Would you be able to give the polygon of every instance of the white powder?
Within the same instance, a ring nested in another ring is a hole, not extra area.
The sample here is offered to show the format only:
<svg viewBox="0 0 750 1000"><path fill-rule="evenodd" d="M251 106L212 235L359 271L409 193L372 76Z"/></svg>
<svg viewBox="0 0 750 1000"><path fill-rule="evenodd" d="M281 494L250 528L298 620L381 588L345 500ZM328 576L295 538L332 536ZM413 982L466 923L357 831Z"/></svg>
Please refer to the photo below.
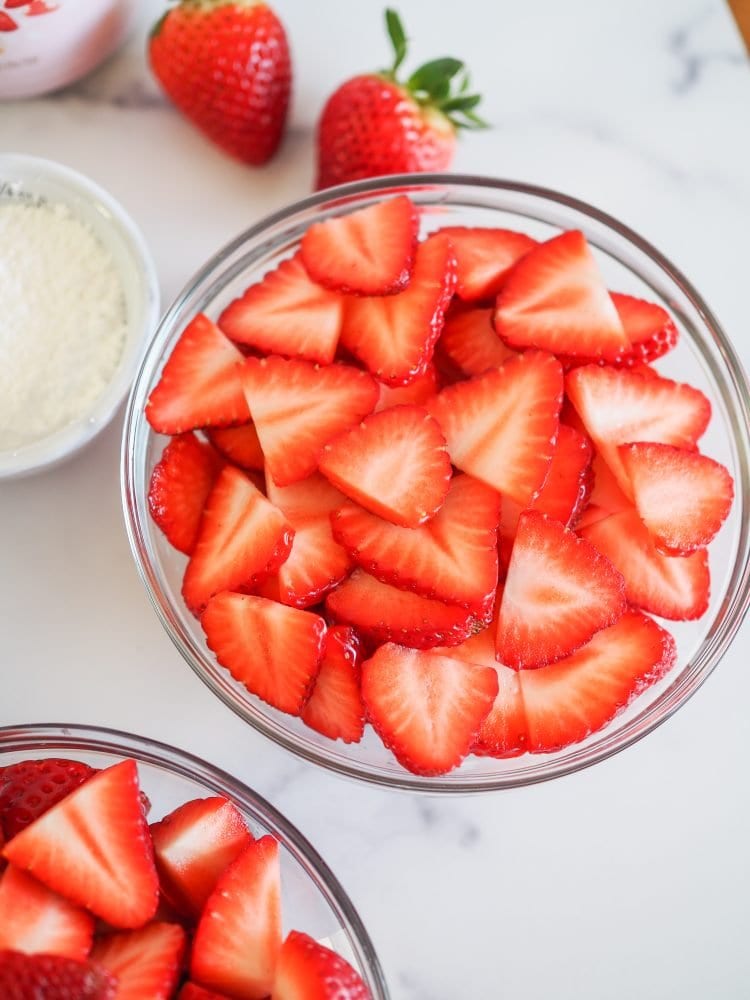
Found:
<svg viewBox="0 0 750 1000"><path fill-rule="evenodd" d="M126 308L123 287L113 260L89 226L77 218L64 204L0 202L0 448L8 450L36 441L78 419L90 410L110 382L123 352L126 330Z"/></svg>

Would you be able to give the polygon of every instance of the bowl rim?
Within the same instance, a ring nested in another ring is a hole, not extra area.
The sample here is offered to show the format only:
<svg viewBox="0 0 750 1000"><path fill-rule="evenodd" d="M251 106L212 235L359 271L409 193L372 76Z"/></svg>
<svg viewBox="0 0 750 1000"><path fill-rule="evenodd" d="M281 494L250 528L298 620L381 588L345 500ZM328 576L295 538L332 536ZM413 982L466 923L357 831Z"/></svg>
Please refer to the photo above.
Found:
<svg viewBox="0 0 750 1000"><path fill-rule="evenodd" d="M476 188L535 197L581 214L606 227L652 260L697 310L723 360L722 376L730 383L734 403L744 420L738 429L744 436L737 455L746 493L750 475L750 384L737 352L702 296L676 266L648 241L613 216L580 199L546 187L506 179L467 174L427 173L379 176L318 191L265 216L224 245L189 279L163 316L144 357L129 397L123 431L121 459L121 492L126 531L140 577L160 621L183 658L208 688L244 721L294 755L342 776L390 789L431 794L468 794L525 787L577 772L602 761L631 746L658 728L692 697L718 665L742 623L750 605L750 561L746 558L732 600L708 659L690 678L690 683L664 706L660 703L667 692L622 729L605 737L599 745L585 747L573 746L564 760L543 761L527 774L492 777L450 776L426 778L404 771L397 776L386 775L353 761L333 761L325 752L299 745L293 736L273 730L264 721L250 716L203 670L169 618L140 549L141 526L136 505L130 501L130 488L135 456L131 452L139 417L135 404L150 361L159 344L161 332L169 328L195 289L211 277L243 244L289 218L323 204L340 206L343 211L359 195L384 195L437 187ZM741 523L739 543L747 553L750 528Z"/></svg>

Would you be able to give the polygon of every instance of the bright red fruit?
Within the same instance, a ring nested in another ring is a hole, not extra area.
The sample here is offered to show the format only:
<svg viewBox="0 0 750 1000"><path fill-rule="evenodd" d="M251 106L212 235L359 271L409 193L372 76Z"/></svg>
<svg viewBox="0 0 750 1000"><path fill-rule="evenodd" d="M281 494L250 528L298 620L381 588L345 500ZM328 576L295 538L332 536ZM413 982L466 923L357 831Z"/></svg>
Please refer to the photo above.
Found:
<svg viewBox="0 0 750 1000"><path fill-rule="evenodd" d="M212 445L228 460L246 470L262 471L264 467L264 458L256 430L251 421L245 424L234 427L207 429L206 433Z"/></svg>
<svg viewBox="0 0 750 1000"><path fill-rule="evenodd" d="M201 519L206 502L223 463L214 450L208 445L198 440L193 433L187 432L172 439L165 448L158 463L154 466L149 486L148 501L150 514L174 547L186 554L191 554L197 541Z"/></svg>
<svg viewBox="0 0 750 1000"><path fill-rule="evenodd" d="M588 499L592 487L593 479L590 469L592 458L592 448L589 439L562 423L559 428L557 441L547 477L538 495L531 503L531 508L546 514L566 525L574 523L578 513L584 506Z"/></svg>
<svg viewBox="0 0 750 1000"><path fill-rule="evenodd" d="M59 956L35 954L31 955L10 951L2 951L0 955L0 995L6 1000L26 1000L40 998L44 1000L118 1000L117 980L107 972L90 963L85 963Z"/></svg>
<svg viewBox="0 0 750 1000"><path fill-rule="evenodd" d="M357 742L362 738L365 722L365 711L361 696L361 644L354 629L344 626L332 626L327 630L322 661L311 695L300 716L307 725L332 739L341 739L347 743Z"/></svg>
<svg viewBox="0 0 750 1000"><path fill-rule="evenodd" d="M106 935L99 938L91 954L91 962L104 969L117 978L117 1000L171 1000L181 973L187 941L185 931L178 925L160 922L153 922L140 929Z"/></svg>
<svg viewBox="0 0 750 1000"><path fill-rule="evenodd" d="M0 951L6 950L62 956L82 962L87 958L92 945L94 922L91 916L23 871L9 864L0 880Z"/></svg>
<svg viewBox="0 0 750 1000"><path fill-rule="evenodd" d="M207 990L191 982L187 982L183 986L178 995L177 1000L230 1000L226 994L220 994L213 991Z"/></svg>
<svg viewBox="0 0 750 1000"><path fill-rule="evenodd" d="M337 953L321 945L308 935L292 930L284 942L279 955L277 972L273 990L273 1000L370 1000L371 995L358 973Z"/></svg>
<svg viewBox="0 0 750 1000"><path fill-rule="evenodd" d="M515 263L537 244L536 240L523 233L505 229L474 227L445 227L439 231L448 236L454 248L457 259L457 276L456 295L465 302L476 302L494 298L500 290L506 277Z"/></svg>
<svg viewBox="0 0 750 1000"><path fill-rule="evenodd" d="M23 761L3 767L0 771L0 826L9 840L94 774L95 770L83 762L54 758L47 758L42 760Z"/></svg>
<svg viewBox="0 0 750 1000"><path fill-rule="evenodd" d="M492 311L490 307L451 308L446 315L444 326L436 348L436 360L445 361L454 369L458 378L480 375L491 369L499 367L516 353L506 346L496 333L492 323Z"/></svg>

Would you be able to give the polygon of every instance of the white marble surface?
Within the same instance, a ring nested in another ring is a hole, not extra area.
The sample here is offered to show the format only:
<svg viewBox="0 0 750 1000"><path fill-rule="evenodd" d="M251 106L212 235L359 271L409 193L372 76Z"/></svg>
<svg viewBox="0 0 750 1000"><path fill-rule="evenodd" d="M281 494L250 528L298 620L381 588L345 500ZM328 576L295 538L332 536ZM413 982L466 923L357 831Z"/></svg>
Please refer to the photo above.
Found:
<svg viewBox="0 0 750 1000"><path fill-rule="evenodd" d="M564 1000L742 1000L750 995L750 806L747 795L750 766L750 632L746 626L714 676L678 715L639 745L605 764L545 787L450 801L385 793L312 770L242 725L188 670L155 619L133 567L121 519L118 480L119 421L84 453L54 473L0 486L0 625L3 641L0 723L63 721L110 725L175 742L233 771L273 801L311 838L341 878L371 932L395 1000L547 999ZM423 57L450 50L471 60L494 128L462 143L455 169L536 181L580 196L617 215L655 243L700 287L748 363L747 244L750 213L750 75L739 37L720 0L573 0L567 1L464 0L459 6L404 0L400 6ZM377 2L278 0L277 8L289 26L297 74L292 128L278 158L265 170L245 169L209 146L160 97L142 58L145 26L162 4L148 0L142 29L116 58L88 80L51 98L0 106L0 149L45 155L75 166L103 184L134 214L154 250L166 304L207 256L245 225L309 189L313 172L312 123L325 95L346 75L381 64L386 56Z"/></svg>

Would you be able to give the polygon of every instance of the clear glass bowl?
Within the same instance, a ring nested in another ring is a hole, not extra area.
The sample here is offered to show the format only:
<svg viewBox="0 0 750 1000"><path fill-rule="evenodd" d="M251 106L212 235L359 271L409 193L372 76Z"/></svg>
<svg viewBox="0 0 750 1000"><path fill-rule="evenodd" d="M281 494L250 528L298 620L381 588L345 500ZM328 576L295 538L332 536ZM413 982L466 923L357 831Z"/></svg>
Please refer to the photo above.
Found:
<svg viewBox="0 0 750 1000"><path fill-rule="evenodd" d="M153 823L189 799L219 794L231 799L243 814L252 833L257 837L272 834L281 846L282 909L285 935L291 929L302 930L342 955L358 972L370 990L373 1000L388 1000L389 994L375 951L356 910L330 869L296 828L260 796L228 774L198 758L165 744L110 729L54 725L33 725L0 728L0 766L52 756L81 760L95 768L107 767L126 757L137 760L141 787L151 802L149 821Z"/></svg>
<svg viewBox="0 0 750 1000"><path fill-rule="evenodd" d="M478 177L419 175L365 181L318 193L260 221L219 252L193 279L168 311L145 357L129 401L123 441L122 484L125 518L134 557L152 602L166 630L189 665L217 696L255 728L301 757L342 774L392 787L433 792L466 792L521 786L573 772L607 757L638 740L670 716L695 692L721 659L748 609L750 537L748 521L750 391L736 352L698 292L662 254L620 222L582 202L547 189ZM170 547L147 513L148 480L165 442L152 431L143 414L145 403L173 346L188 321L200 310L215 319L233 297L292 252L308 225L404 190L423 208L423 228L433 229L444 225L493 226L523 230L542 240L571 227L583 230L596 253L610 288L659 302L671 312L682 334L678 348L656 365L665 376L697 385L712 401L713 418L701 449L727 466L735 479L736 497L730 517L709 551L713 588L709 610L698 623L666 623L678 643L679 663L660 683L649 689L604 729L576 745L549 755L527 755L510 760L470 757L454 772L436 779L408 774L368 729L362 743L350 746L329 740L253 697L219 665L206 645L199 622L186 609L179 592L186 558Z"/></svg>

